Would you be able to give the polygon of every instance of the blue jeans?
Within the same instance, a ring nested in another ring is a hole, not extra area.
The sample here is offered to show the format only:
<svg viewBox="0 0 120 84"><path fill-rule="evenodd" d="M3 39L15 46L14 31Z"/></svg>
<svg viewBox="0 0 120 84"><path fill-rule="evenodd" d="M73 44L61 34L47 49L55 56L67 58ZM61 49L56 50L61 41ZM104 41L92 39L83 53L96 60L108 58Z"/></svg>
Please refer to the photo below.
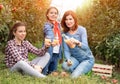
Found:
<svg viewBox="0 0 120 84"><path fill-rule="evenodd" d="M71 76L72 78L76 78L83 74L84 74L90 71L92 68L94 64L94 58L92 54L93 53L91 53L88 51L83 51L86 52L85 55L82 53L81 49L77 49L79 48L77 47L71 50L72 56L70 58L71 62L72 60L72 65L70 66L67 65L67 61L64 61L62 66L64 70L66 70L70 72L71 72ZM81 53L83 54L80 54Z"/></svg>
<svg viewBox="0 0 120 84"><path fill-rule="evenodd" d="M59 57L59 53L53 53L53 54L49 62L43 70L43 74L45 74L46 75L51 73L52 72L57 70L58 61Z"/></svg>

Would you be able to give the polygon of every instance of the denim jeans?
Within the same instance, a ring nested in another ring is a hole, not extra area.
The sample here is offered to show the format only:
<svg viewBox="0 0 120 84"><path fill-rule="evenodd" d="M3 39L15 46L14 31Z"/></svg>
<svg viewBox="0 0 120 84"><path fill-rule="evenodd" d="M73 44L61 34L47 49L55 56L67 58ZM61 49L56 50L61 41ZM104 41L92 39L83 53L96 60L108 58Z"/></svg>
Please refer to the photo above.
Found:
<svg viewBox="0 0 120 84"><path fill-rule="evenodd" d="M62 66L64 70L66 70L70 72L71 72L71 76L72 78L76 78L83 74L84 74L90 71L92 68L94 64L94 58L91 52L90 50L89 52L89 48L87 52L87 50L83 52L86 54L83 54L81 49L77 47L74 48L69 51L71 51L71 55L70 60L72 61L72 65L70 66L68 66L66 61L64 62Z"/></svg>
<svg viewBox="0 0 120 84"><path fill-rule="evenodd" d="M49 62L46 66L43 71L43 75L44 73L46 75L51 73L52 72L57 70L58 61L59 57L59 53L53 53L53 54Z"/></svg>

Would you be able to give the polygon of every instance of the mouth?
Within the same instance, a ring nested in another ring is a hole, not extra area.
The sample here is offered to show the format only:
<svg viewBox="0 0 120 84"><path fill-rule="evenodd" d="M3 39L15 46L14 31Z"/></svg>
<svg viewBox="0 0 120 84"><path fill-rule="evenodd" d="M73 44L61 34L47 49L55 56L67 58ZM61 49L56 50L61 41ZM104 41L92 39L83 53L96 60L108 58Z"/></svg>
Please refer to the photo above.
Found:
<svg viewBox="0 0 120 84"><path fill-rule="evenodd" d="M26 36L21 36L22 39L26 38L24 37Z"/></svg>
<svg viewBox="0 0 120 84"><path fill-rule="evenodd" d="M67 26L71 26L71 24L67 24Z"/></svg>

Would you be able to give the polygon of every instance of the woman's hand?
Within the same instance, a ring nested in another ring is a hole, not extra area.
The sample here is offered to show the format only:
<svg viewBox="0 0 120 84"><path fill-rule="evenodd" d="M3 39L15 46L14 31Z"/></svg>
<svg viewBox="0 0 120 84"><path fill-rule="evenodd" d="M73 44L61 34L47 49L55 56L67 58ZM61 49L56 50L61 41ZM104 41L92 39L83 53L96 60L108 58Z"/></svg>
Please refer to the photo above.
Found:
<svg viewBox="0 0 120 84"><path fill-rule="evenodd" d="M80 41L73 38L70 38L70 41L75 44L79 46L81 46L81 42Z"/></svg>
<svg viewBox="0 0 120 84"><path fill-rule="evenodd" d="M65 39L66 44L71 48L73 48L77 45L73 43L71 39L67 39L66 41Z"/></svg>
<svg viewBox="0 0 120 84"><path fill-rule="evenodd" d="M72 65L72 61L71 60L67 60L67 65L70 66Z"/></svg>

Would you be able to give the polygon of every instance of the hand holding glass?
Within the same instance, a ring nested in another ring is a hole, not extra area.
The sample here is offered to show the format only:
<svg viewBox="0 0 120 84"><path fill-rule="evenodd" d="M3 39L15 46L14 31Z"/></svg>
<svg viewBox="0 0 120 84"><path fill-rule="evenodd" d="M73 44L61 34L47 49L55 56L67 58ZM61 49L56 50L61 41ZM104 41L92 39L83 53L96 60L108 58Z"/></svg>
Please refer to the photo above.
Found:
<svg viewBox="0 0 120 84"><path fill-rule="evenodd" d="M51 43L51 39L47 38L45 38L45 45L46 47L50 47Z"/></svg>
<svg viewBox="0 0 120 84"><path fill-rule="evenodd" d="M52 46L55 46L59 44L59 40L57 39L53 39Z"/></svg>

